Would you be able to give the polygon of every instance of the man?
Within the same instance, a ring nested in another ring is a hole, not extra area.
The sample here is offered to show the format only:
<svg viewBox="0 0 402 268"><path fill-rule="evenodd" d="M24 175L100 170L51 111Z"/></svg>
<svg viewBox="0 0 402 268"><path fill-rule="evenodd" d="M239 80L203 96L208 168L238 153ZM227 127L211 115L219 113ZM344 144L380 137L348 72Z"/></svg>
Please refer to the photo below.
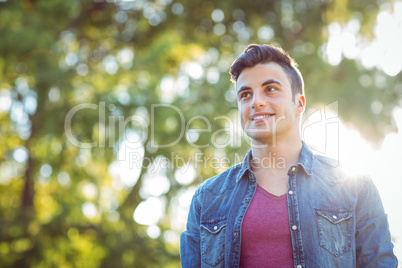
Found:
<svg viewBox="0 0 402 268"><path fill-rule="evenodd" d="M243 130L251 138L251 150L242 163L204 182L195 193L191 204L186 231L181 234L181 258L183 267L388 267L397 267L387 220L378 192L372 181L367 178L346 178L334 160L313 154L300 138L300 120L306 104L302 77L294 62L282 49L266 45L249 45L232 66L230 72L237 91L239 111Z"/></svg>

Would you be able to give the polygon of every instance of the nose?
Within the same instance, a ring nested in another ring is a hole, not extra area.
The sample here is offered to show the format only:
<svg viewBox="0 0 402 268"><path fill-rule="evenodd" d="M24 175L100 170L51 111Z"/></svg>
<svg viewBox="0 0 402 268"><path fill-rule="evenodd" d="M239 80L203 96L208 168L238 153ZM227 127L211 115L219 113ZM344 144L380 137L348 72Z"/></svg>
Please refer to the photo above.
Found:
<svg viewBox="0 0 402 268"><path fill-rule="evenodd" d="M265 102L264 101L263 96L260 95L262 94L256 93L253 95L252 108L257 109L265 106Z"/></svg>

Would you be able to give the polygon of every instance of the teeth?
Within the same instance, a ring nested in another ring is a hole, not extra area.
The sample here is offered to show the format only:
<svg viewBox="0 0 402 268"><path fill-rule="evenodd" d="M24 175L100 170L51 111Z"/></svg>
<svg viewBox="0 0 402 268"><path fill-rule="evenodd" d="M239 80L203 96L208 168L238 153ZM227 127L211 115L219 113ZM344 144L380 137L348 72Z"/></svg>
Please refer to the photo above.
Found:
<svg viewBox="0 0 402 268"><path fill-rule="evenodd" d="M253 120L257 120L271 116L269 115L260 115L262 116L257 116L252 119Z"/></svg>

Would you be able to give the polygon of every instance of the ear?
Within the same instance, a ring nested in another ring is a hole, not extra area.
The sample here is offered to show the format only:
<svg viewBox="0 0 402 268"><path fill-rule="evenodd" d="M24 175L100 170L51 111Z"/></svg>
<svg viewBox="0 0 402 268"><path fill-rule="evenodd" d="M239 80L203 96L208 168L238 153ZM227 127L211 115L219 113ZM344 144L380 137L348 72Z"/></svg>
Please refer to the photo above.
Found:
<svg viewBox="0 0 402 268"><path fill-rule="evenodd" d="M297 112L300 114L304 112L306 103L306 99L304 94L300 94L300 93L295 96L296 106Z"/></svg>

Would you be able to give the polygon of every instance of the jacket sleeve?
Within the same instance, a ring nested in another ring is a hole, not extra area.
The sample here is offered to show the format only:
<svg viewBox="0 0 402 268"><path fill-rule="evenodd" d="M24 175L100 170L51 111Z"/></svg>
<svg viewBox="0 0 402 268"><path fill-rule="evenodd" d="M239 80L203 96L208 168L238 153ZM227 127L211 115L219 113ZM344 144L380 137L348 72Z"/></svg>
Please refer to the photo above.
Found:
<svg viewBox="0 0 402 268"><path fill-rule="evenodd" d="M358 198L356 209L356 267L397 267L398 261L393 252L393 245L391 241L391 235L389 229L387 217L384 210L379 193L371 179L366 179Z"/></svg>
<svg viewBox="0 0 402 268"><path fill-rule="evenodd" d="M181 263L183 268L192 267L201 267L201 260L200 237L200 207L197 201L197 192L193 197L189 212L186 228L186 231L182 232L180 238L180 247Z"/></svg>

